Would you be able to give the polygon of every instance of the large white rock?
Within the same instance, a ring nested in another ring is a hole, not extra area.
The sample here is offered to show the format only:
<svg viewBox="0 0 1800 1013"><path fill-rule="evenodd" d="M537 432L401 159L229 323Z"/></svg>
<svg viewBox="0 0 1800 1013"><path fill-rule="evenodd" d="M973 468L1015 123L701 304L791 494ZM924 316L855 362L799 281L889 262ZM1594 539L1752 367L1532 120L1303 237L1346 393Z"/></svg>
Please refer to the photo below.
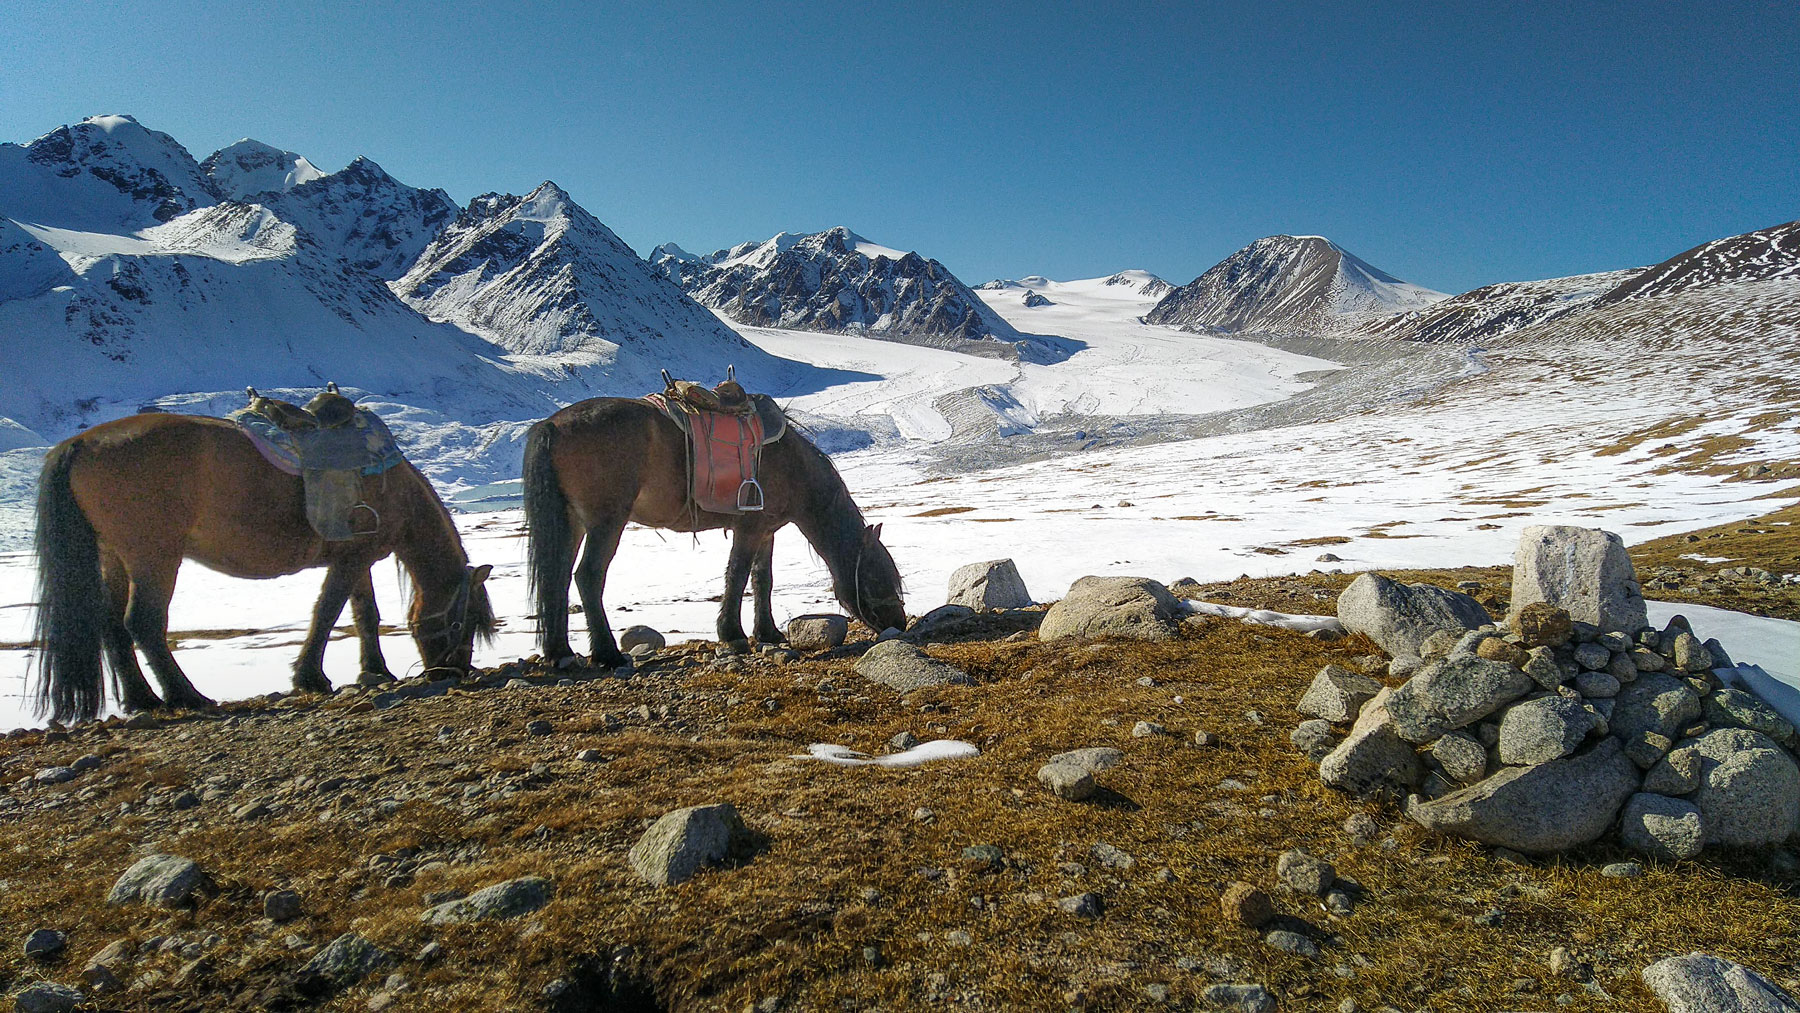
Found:
<svg viewBox="0 0 1800 1013"><path fill-rule="evenodd" d="M1535 525L1524 528L1516 552L1509 614L1515 616L1527 605L1541 601L1567 610L1573 620L1597 625L1603 631L1633 632L1647 625L1646 611L1626 548L1619 535L1598 529L1556 525Z"/></svg>
<svg viewBox="0 0 1800 1013"><path fill-rule="evenodd" d="M1309 688L1297 704L1297 711L1304 716L1339 723L1353 720L1359 713L1363 705L1382 690L1382 684L1366 675L1355 673L1336 665L1327 665L1318 672Z"/></svg>
<svg viewBox="0 0 1800 1013"><path fill-rule="evenodd" d="M1758 846L1779 843L1800 828L1800 765L1771 739L1759 732L1736 727L1713 730L1691 741L1691 748L1702 758L1701 786L1689 797L1703 815L1708 843L1741 846Z"/></svg>
<svg viewBox="0 0 1800 1013"><path fill-rule="evenodd" d="M750 834L734 806L730 802L685 808L668 813L654 822L631 849L628 856L632 866L646 881L656 886L674 885L689 879L703 866L722 862L750 845Z"/></svg>
<svg viewBox="0 0 1800 1013"><path fill-rule="evenodd" d="M1174 636L1185 610L1179 601L1161 583L1147 578L1085 576L1076 581L1066 596L1047 611L1039 629L1039 638L1046 641L1066 637L1097 639L1110 637L1149 640L1167 639Z"/></svg>
<svg viewBox="0 0 1800 1013"><path fill-rule="evenodd" d="M1662 1001L1670 1013L1800 1013L1800 1006L1788 994L1761 975L1739 964L1706 954L1692 953L1685 956L1667 958L1644 969L1641 976L1645 983Z"/></svg>
<svg viewBox="0 0 1800 1013"><path fill-rule="evenodd" d="M1421 744L1432 741L1447 732L1474 723L1528 692L1535 685L1529 676L1511 665L1466 654L1454 654L1441 661L1433 662L1397 689L1388 704L1397 733L1410 742Z"/></svg>
<svg viewBox="0 0 1800 1013"><path fill-rule="evenodd" d="M1597 839L1609 829L1624 802L1639 789L1639 771L1610 736L1585 753L1529 767L1508 767L1479 783L1428 802L1412 795L1404 813L1425 828L1523 852L1537 854L1563 851Z"/></svg>
<svg viewBox="0 0 1800 1013"><path fill-rule="evenodd" d="M856 670L861 676L901 692L909 692L930 686L947 684L969 685L974 682L967 673L956 667L929 657L915 645L902 640L889 640L874 645L857 661Z"/></svg>
<svg viewBox="0 0 1800 1013"><path fill-rule="evenodd" d="M1500 761L1504 764L1532 764L1550 761L1573 753L1593 728L1593 715L1576 700L1558 695L1541 697L1516 703L1506 708L1500 720L1498 747Z"/></svg>
<svg viewBox="0 0 1800 1013"><path fill-rule="evenodd" d="M1423 776L1423 767L1412 746L1397 733L1386 706L1394 691L1384 688L1364 705L1349 734L1320 762L1320 780L1327 785L1357 795L1386 794L1401 796L1419 784Z"/></svg>
<svg viewBox="0 0 1800 1013"><path fill-rule="evenodd" d="M1350 632L1365 634L1391 656L1422 656L1423 644L1434 634L1444 630L1458 635L1486 624L1491 620L1478 602L1464 594L1427 584L1406 585L1376 573L1365 573L1352 582L1339 596L1337 610L1339 620Z"/></svg>
<svg viewBox="0 0 1800 1013"><path fill-rule="evenodd" d="M963 565L953 572L949 579L947 603L966 606L980 611L985 610L1027 607L1034 604L1012 559L1002 559Z"/></svg>

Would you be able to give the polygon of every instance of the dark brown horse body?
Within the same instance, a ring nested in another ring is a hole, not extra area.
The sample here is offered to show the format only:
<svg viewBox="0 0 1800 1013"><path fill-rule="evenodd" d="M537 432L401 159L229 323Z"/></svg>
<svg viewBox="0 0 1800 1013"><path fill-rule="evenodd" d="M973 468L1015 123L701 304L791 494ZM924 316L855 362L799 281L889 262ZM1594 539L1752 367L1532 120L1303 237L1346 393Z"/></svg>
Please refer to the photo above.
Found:
<svg viewBox="0 0 1800 1013"><path fill-rule="evenodd" d="M766 644L782 641L770 604L773 536L792 521L829 566L836 596L851 613L875 630L905 625L899 574L875 527L867 525L829 459L794 429L763 448L759 475L766 509L741 515L695 511L688 502L685 435L654 406L636 399L598 398L571 405L534 426L528 435L524 466L525 509L530 536L530 575L545 655L555 662L574 656L568 638L568 590L572 571L590 628L590 661L611 668L624 662L602 608L605 576L628 521L680 532L728 527L733 538L716 630L719 640L737 646L746 640L739 612L747 580L754 587L756 640Z"/></svg>
<svg viewBox="0 0 1800 1013"><path fill-rule="evenodd" d="M363 480L363 496L381 517L380 531L343 542L325 542L306 522L301 479L276 470L235 425L218 419L168 414L143 414L103 424L60 443L47 456L39 488L37 546L40 587L38 635L42 650L39 702L58 722L96 716L102 704L102 654L111 671L116 694L126 709L203 706L211 703L186 679L167 644L168 605L184 558L239 578L271 578L322 565L328 569L301 655L294 665L294 685L301 690L330 691L322 667L323 647L347 600L351 601L365 671L385 674L369 567L390 554L396 555L417 587L408 619L427 668L468 669L475 633L491 634L495 624L482 583L490 568L470 568L451 518L425 477L408 463ZM160 701L142 675L133 647L141 651L164 690Z"/></svg>

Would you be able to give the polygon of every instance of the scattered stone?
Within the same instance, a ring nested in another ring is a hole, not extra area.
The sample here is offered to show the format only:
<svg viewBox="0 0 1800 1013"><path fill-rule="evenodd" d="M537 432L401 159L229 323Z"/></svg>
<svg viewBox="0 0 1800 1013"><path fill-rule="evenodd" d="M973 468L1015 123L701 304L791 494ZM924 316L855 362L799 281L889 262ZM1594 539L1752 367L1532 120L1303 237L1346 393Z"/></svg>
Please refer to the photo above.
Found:
<svg viewBox="0 0 1800 1013"><path fill-rule="evenodd" d="M1203 994L1204 998L1215 1007L1235 1010L1239 1013L1273 1013L1277 1005L1274 997L1264 986L1257 984L1221 984L1208 985Z"/></svg>
<svg viewBox="0 0 1800 1013"><path fill-rule="evenodd" d="M1572 754L1593 728L1593 716L1576 700L1557 695L1521 701L1506 708L1500 721L1498 747L1500 761L1505 764L1535 764L1557 759Z"/></svg>
<svg viewBox="0 0 1800 1013"><path fill-rule="evenodd" d="M751 834L730 802L685 808L668 813L656 820L629 852L629 859L634 869L653 886L667 886L680 883L692 877L703 865L719 863L748 848Z"/></svg>
<svg viewBox="0 0 1800 1013"><path fill-rule="evenodd" d="M1258 928L1270 921L1275 915L1272 899L1266 893L1249 883L1235 881L1227 885L1220 902L1222 912L1227 919L1254 928Z"/></svg>
<svg viewBox="0 0 1800 1013"><path fill-rule="evenodd" d="M47 961L61 953L66 948L67 940L66 934L58 930L47 928L37 928L26 937L23 947L23 954L28 958Z"/></svg>
<svg viewBox="0 0 1800 1013"><path fill-rule="evenodd" d="M254 801L243 805L234 810L231 815L236 820L240 822L251 822L269 816L272 812L271 808L266 804L260 801Z"/></svg>
<svg viewBox="0 0 1800 1013"><path fill-rule="evenodd" d="M592 748L587 748L579 751L574 755L579 762L595 763L600 762L604 759L604 755L600 750Z"/></svg>
<svg viewBox="0 0 1800 1013"><path fill-rule="evenodd" d="M177 856L157 853L148 855L135 863L117 880L109 892L107 901L110 905L137 902L169 908L181 907L197 894L213 894L217 891L210 877L193 861Z"/></svg>
<svg viewBox="0 0 1800 1013"><path fill-rule="evenodd" d="M1161 724L1140 720L1134 726L1131 734L1133 738L1146 738L1164 736L1168 734L1167 729Z"/></svg>
<svg viewBox="0 0 1800 1013"><path fill-rule="evenodd" d="M942 684L970 685L974 680L963 670L931 658L913 644L898 640L890 640L873 645L857 662L856 671L864 677L904 693Z"/></svg>
<svg viewBox="0 0 1800 1013"><path fill-rule="evenodd" d="M1369 676L1353 672L1336 665L1327 665L1318 672L1308 689L1297 704L1297 711L1304 716L1339 723L1353 721L1365 703L1382 690L1382 684Z"/></svg>
<svg viewBox="0 0 1800 1013"><path fill-rule="evenodd" d="M1317 958L1320 954L1319 946L1310 939L1296 932L1277 928L1267 933L1263 941L1272 948L1311 958Z"/></svg>
<svg viewBox="0 0 1800 1013"><path fill-rule="evenodd" d="M292 890L275 890L265 894L263 901L264 916L277 923L284 923L292 920L301 914L302 902L300 895Z"/></svg>
<svg viewBox="0 0 1800 1013"><path fill-rule="evenodd" d="M1086 747L1056 754L1049 758L1048 764L1070 766L1089 773L1095 773L1112 768L1122 761L1124 755L1121 750L1110 747Z"/></svg>
<svg viewBox="0 0 1800 1013"><path fill-rule="evenodd" d="M1562 646L1570 640L1573 634L1572 619L1566 610L1542 601L1530 603L1517 611L1508 618L1509 625L1521 636L1521 646L1527 649Z"/></svg>
<svg viewBox="0 0 1800 1013"><path fill-rule="evenodd" d="M76 770L68 766L54 766L38 770L32 780L38 784L62 784L73 780L79 775Z"/></svg>
<svg viewBox="0 0 1800 1013"><path fill-rule="evenodd" d="M1300 723L1290 735L1290 742L1304 753L1311 762L1317 763L1330 753L1337 740L1329 722L1323 719L1314 718Z"/></svg>
<svg viewBox="0 0 1800 1013"><path fill-rule="evenodd" d="M1640 878L1644 873L1642 865L1636 862L1627 861L1607 864L1601 868L1601 876L1609 878Z"/></svg>
<svg viewBox="0 0 1800 1013"><path fill-rule="evenodd" d="M977 872L997 872L1005 867L1004 853L999 847L992 845L974 845L962 849L960 857L965 867Z"/></svg>
<svg viewBox="0 0 1800 1013"><path fill-rule="evenodd" d="M1702 814L1707 843L1751 847L1779 843L1800 827L1800 766L1768 736L1750 729L1726 728L1707 732L1691 744L1702 763L1701 784L1690 798Z"/></svg>
<svg viewBox="0 0 1800 1013"><path fill-rule="evenodd" d="M1409 742L1422 744L1433 740L1446 732L1471 724L1523 695L1532 685L1532 680L1517 667L1480 658L1454 655L1433 663L1396 690L1386 704L1397 734Z"/></svg>
<svg viewBox="0 0 1800 1013"><path fill-rule="evenodd" d="M1477 738L1463 731L1446 733L1430 746L1432 756L1443 769L1446 776L1459 784L1466 785L1479 781L1487 775L1488 750Z"/></svg>
<svg viewBox="0 0 1800 1013"><path fill-rule="evenodd" d="M552 734L553 728L550 722L546 720L538 719L527 723L525 727L526 734L534 736L546 736Z"/></svg>
<svg viewBox="0 0 1800 1013"><path fill-rule="evenodd" d="M1626 548L1619 535L1597 529L1552 525L1533 525L1521 531L1511 588L1512 615L1519 615L1530 603L1543 602L1565 609L1573 621L1590 623L1603 631L1634 631L1646 625L1646 611Z"/></svg>
<svg viewBox="0 0 1800 1013"><path fill-rule="evenodd" d="M86 1001L86 996L78 990L51 981L39 981L27 986L15 995L13 1000L16 1013L70 1013Z"/></svg>
<svg viewBox="0 0 1800 1013"><path fill-rule="evenodd" d="M1303 849L1292 849L1279 856L1277 863L1277 874L1282 883L1299 893L1317 896L1324 894L1336 881L1335 870L1331 864L1312 856Z"/></svg>
<svg viewBox="0 0 1800 1013"><path fill-rule="evenodd" d="M1320 762L1320 778L1323 783L1355 795L1388 794L1401 795L1419 784L1424 772L1413 747L1399 735L1387 705L1395 691L1385 688L1363 707L1349 734Z"/></svg>
<svg viewBox="0 0 1800 1013"><path fill-rule="evenodd" d="M1639 774L1616 739L1605 738L1587 752L1529 767L1509 767L1482 781L1433 801L1410 798L1405 808L1406 815L1426 828L1532 854L1562 851L1598 838L1610 828L1620 808L1638 788Z"/></svg>
<svg viewBox="0 0 1800 1013"><path fill-rule="evenodd" d="M1127 871L1135 867L1137 861L1130 854L1112 845L1104 843L1098 843L1091 849L1091 853L1097 862L1104 867L1121 871Z"/></svg>
<svg viewBox="0 0 1800 1013"><path fill-rule="evenodd" d="M1365 572L1340 594L1337 605L1338 618L1350 632L1367 635L1391 656L1418 655L1425 640L1440 630L1462 631L1475 629L1489 622L1486 611L1472 597L1427 584L1405 585L1379 574Z"/></svg>
<svg viewBox="0 0 1800 1013"><path fill-rule="evenodd" d="M1351 839L1352 843L1367 843L1377 837L1381 832L1380 824L1366 813L1358 812L1347 818L1342 826L1344 833Z"/></svg>
<svg viewBox="0 0 1800 1013"><path fill-rule="evenodd" d="M425 911L419 919L425 923L437 925L513 918L539 910L549 903L553 893L552 883L543 877L530 876L517 878L488 886L466 897L435 906ZM638 860L634 848L632 859L635 867Z"/></svg>
<svg viewBox="0 0 1800 1013"><path fill-rule="evenodd" d="M1083 918L1097 918L1104 912L1104 901L1100 894L1089 892L1062 898L1058 903L1059 909L1068 914Z"/></svg>
<svg viewBox="0 0 1800 1013"><path fill-rule="evenodd" d="M1065 800L1079 802L1091 797L1098 789L1091 773L1079 767L1064 763L1052 762L1041 767L1037 774L1038 781L1047 790Z"/></svg>
<svg viewBox="0 0 1800 1013"><path fill-rule="evenodd" d="M652 652L663 649L667 644L664 635L655 629L644 625L633 625L626 628L618 634L617 644L620 651L626 653L635 653L637 648L646 647Z"/></svg>
<svg viewBox="0 0 1800 1013"><path fill-rule="evenodd" d="M1110 637L1147 640L1163 640L1173 636L1185 611L1180 602L1162 584L1146 578L1085 576L1076 581L1065 596L1047 611L1039 628L1039 639L1045 641L1066 637L1089 640Z"/></svg>
<svg viewBox="0 0 1800 1013"><path fill-rule="evenodd" d="M1217 746L1221 741L1219 736L1203 729L1194 731L1193 740L1194 745L1203 748Z"/></svg>
<svg viewBox="0 0 1800 1013"><path fill-rule="evenodd" d="M1685 956L1668 958L1646 968L1641 973L1642 979L1672 1013L1800 1013L1800 1004L1768 979L1744 966L1711 955L1692 953Z"/></svg>
<svg viewBox="0 0 1800 1013"><path fill-rule="evenodd" d="M330 995L354 985L371 973L392 964L395 958L371 941L353 931L335 938L306 963L298 973L298 984L303 992L318 995Z"/></svg>
<svg viewBox="0 0 1800 1013"><path fill-rule="evenodd" d="M788 642L792 647L804 651L830 650L843 645L848 633L848 620L841 615L807 615L794 618L789 622L785 631Z"/></svg>
<svg viewBox="0 0 1800 1013"><path fill-rule="evenodd" d="M903 752L918 745L920 741L911 731L903 731L890 738L888 743L889 747L898 752Z"/></svg>
<svg viewBox="0 0 1800 1013"><path fill-rule="evenodd" d="M1029 607L1033 603L1013 560L1003 559L963 565L950 575L947 602L977 610L992 610Z"/></svg>

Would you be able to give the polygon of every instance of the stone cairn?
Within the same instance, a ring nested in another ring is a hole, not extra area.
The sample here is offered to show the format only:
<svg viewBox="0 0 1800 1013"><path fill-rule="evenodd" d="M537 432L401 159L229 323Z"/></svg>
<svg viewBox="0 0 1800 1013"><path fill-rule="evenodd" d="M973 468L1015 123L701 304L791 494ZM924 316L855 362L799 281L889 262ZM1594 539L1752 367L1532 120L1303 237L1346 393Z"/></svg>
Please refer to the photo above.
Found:
<svg viewBox="0 0 1800 1013"><path fill-rule="evenodd" d="M1718 640L1703 640L1681 616L1659 630L1650 626L1623 542L1613 533L1574 527L1542 526L1525 528L1516 558L1511 610L1504 624L1493 624L1474 598L1433 586L1402 584L1374 573L1361 575L1340 597L1339 618L1351 632L1367 634L1392 658L1386 671L1405 680L1394 687L1334 665L1321 670L1297 706L1305 718L1292 738L1317 763L1323 783L1354 794L1403 800L1405 816L1428 828L1529 854L1555 854L1614 832L1626 847L1661 858L1693 858L1709 845L1754 846L1777 844L1800 830L1800 780L1794 724L1735 681L1738 671Z"/></svg>

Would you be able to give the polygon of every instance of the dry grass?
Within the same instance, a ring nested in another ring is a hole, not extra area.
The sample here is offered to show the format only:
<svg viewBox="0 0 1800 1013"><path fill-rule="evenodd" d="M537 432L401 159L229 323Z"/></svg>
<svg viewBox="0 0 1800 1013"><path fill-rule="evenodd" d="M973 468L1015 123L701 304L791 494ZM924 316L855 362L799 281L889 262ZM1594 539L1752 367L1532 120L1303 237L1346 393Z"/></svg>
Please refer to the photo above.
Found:
<svg viewBox="0 0 1800 1013"><path fill-rule="evenodd" d="M1359 637L1328 644L1289 632L1218 620L1173 642L1080 644L1003 639L1031 618L1015 614L972 640L930 648L979 682L900 695L857 678L846 650L783 666L755 659L741 673L721 670L704 647L674 651L633 679L454 694L381 712L350 696L273 712L247 707L150 730L99 729L59 743L36 734L0 743L9 798L59 801L0 823L6 865L0 919L17 937L38 924L70 931L70 958L45 970L28 965L13 942L0 960L0 985L44 974L66 981L111 938L215 932L226 938L209 975L108 1000L112 1009L209 1010L265 1007L306 955L280 942L291 931L315 947L352 928L405 958L436 938L450 959L399 967L414 983L390 1009L541 1009L543 987L585 959L624 948L665 1009L738 1011L766 996L783 996L783 1009L1147 1009L1145 985L1167 984L1175 1006L1198 1006L1210 975L1177 967L1179 958L1232 957L1243 966L1230 980L1264 982L1290 1010L1334 1009L1340 1001L1469 1012L1552 1006L1576 1011L1656 1008L1635 975L1649 961L1698 949L1743 961L1781 980L1800 974L1800 895L1775 854L1728 854L1697 863L1649 863L1641 880L1603 879L1599 865L1625 856L1606 844L1530 867L1496 861L1481 847L1429 837L1386 809L1326 790L1288 741L1294 700L1324 663L1352 665L1372 647ZM1305 846L1364 888L1353 915L1330 917L1313 900L1277 894L1281 912L1315 925L1326 955L1318 962L1271 949L1218 914L1218 890L1237 878L1273 889L1275 856ZM636 880L624 857L646 821L674 807L731 800L767 846L749 862L658 891ZM224 891L192 913L105 906L100 898L137 851L154 847L194 857L217 876ZM429 891L475 888L526 873L552 877L557 897L542 913L514 922L429 929L417 919ZM982 757L908 770L843 769L788 757L815 741L875 750L900 731L976 742ZM1317 574L1208 585L1205 598L1293 612L1329 612L1352 574ZM1096 801L1071 805L1042 792L1033 775L1050 753L1087 745L1116 745L1128 755ZM1508 571L1494 566L1401 574L1451 587L1474 579L1489 610L1504 610ZM88 752L110 754L105 767L66 786L23 789L18 775ZM144 801L219 773L249 787L182 813ZM369 861L410 847L451 863L390 888ZM1560 944L1591 963L1608 998L1548 974L1546 955ZM260 921L261 892L297 888L308 913L287 927ZM1353 846L1340 826L1354 812L1374 814L1393 844ZM1089 890L1106 898L1105 916L1085 923L1059 912L1055 899ZM1001 847L1008 867L996 873L965 869L959 853L975 843ZM267 822L236 822L229 809L261 795L287 806ZM1727 535L1732 547L1800 550L1783 533ZM337 771L365 779L335 793L290 786ZM1135 857L1132 870L1104 869L1091 852L1105 842ZM381 976L322 1007L362 1011ZM1164 724L1172 736L1132 739L1138 719ZM1645 566L1678 547L1651 543L1633 551ZM464 810L463 787L484 786L488 800ZM1189 744L1201 727L1223 738L1214 749ZM412 797L384 817L375 804L404 791ZM550 719L552 736L525 736L526 721ZM1506 912L1498 928L1473 921L1489 909ZM600 749L606 763L575 762L582 748Z"/></svg>

